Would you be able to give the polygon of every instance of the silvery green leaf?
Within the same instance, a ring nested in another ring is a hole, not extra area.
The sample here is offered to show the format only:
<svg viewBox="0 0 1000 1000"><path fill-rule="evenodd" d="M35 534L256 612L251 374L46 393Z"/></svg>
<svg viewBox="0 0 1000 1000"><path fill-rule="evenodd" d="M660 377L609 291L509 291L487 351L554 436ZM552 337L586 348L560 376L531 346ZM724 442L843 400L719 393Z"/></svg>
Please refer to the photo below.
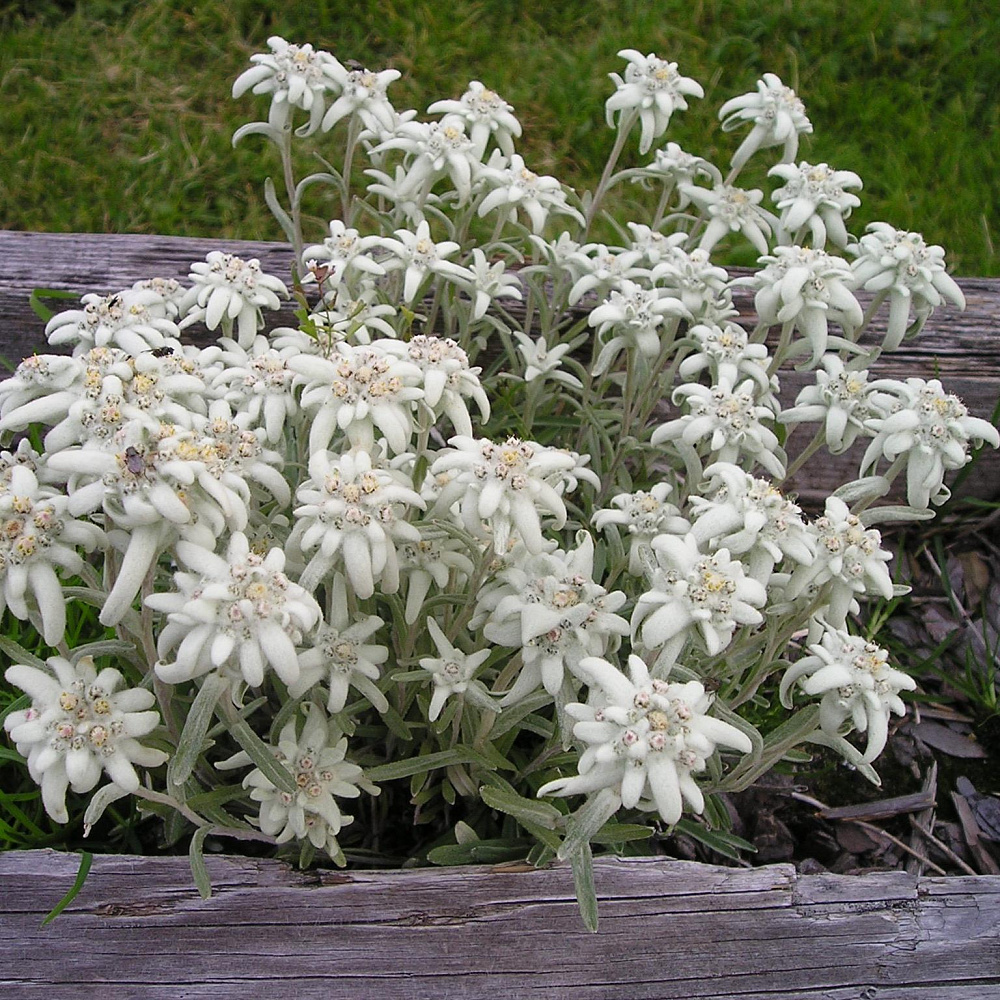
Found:
<svg viewBox="0 0 1000 1000"><path fill-rule="evenodd" d="M341 178L337 174L324 172L318 172L303 178L296 186L294 196L297 204L301 199L301 195L308 186L317 183L323 183L338 187L342 186Z"/></svg>
<svg viewBox="0 0 1000 1000"><path fill-rule="evenodd" d="M208 826L202 826L197 829L193 835L189 847L189 861L193 878L200 895L204 899L210 898L212 891L211 883L204 858L203 849L204 841L212 828Z"/></svg>
<svg viewBox="0 0 1000 1000"><path fill-rule="evenodd" d="M871 476L855 480L840 487L832 494L849 506L859 502L871 502L884 496L890 490L890 484L887 478L883 476Z"/></svg>
<svg viewBox="0 0 1000 1000"><path fill-rule="evenodd" d="M193 771L206 740L206 735L219 699L229 689L229 680L219 673L207 676L196 696L190 708L175 752L168 766L168 782L174 785L183 785Z"/></svg>
<svg viewBox="0 0 1000 1000"><path fill-rule="evenodd" d="M879 507L869 508L863 511L859 516L862 523L866 528L878 524L928 520L934 518L935 511L928 509L921 509L903 505L890 505Z"/></svg>
<svg viewBox="0 0 1000 1000"><path fill-rule="evenodd" d="M605 788L589 796L583 805L570 816L566 824L567 835L558 854L560 860L565 860L577 854L583 847L587 847L591 839L617 811L621 804L621 798L613 789Z"/></svg>
<svg viewBox="0 0 1000 1000"><path fill-rule="evenodd" d="M229 721L229 730L232 735L249 756L256 767L280 790L295 794L298 790L295 780L287 768L276 759L271 748L256 735L244 719L238 718Z"/></svg>
<svg viewBox="0 0 1000 1000"><path fill-rule="evenodd" d="M280 146L282 139L282 132L265 122L254 122L245 124L236 130L232 138L232 145L235 147L245 136L253 134L260 134L265 136Z"/></svg>
<svg viewBox="0 0 1000 1000"><path fill-rule="evenodd" d="M470 748L457 747L453 749L380 765L366 770L366 777L371 781L376 783L395 780L458 764L475 764L492 771L494 765L481 754Z"/></svg>
<svg viewBox="0 0 1000 1000"><path fill-rule="evenodd" d="M842 755L844 759L876 787L881 787L881 779L872 766L864 761L863 756L852 744L842 737L831 735L819 730L807 738L808 742L831 748Z"/></svg>
<svg viewBox="0 0 1000 1000"><path fill-rule="evenodd" d="M266 178L264 186L265 201L274 216L281 226L285 234L289 239L294 241L295 229L291 218L281 205L277 197L275 186L271 178Z"/></svg>
<svg viewBox="0 0 1000 1000"><path fill-rule="evenodd" d="M35 668L48 674L48 669L44 661L27 650L13 639L0 635L0 650L9 657L12 662Z"/></svg>
<svg viewBox="0 0 1000 1000"><path fill-rule="evenodd" d="M555 830L563 821L563 814L553 806L546 802L529 800L500 788L484 785L479 790L480 799L491 808L510 815L519 821L523 820L550 830Z"/></svg>
<svg viewBox="0 0 1000 1000"><path fill-rule="evenodd" d="M574 884L581 916L585 927L594 934L598 929L598 906L594 881L591 849L588 843L584 843L571 857L571 861L574 879Z"/></svg>
<svg viewBox="0 0 1000 1000"><path fill-rule="evenodd" d="M85 812L83 821L85 837L89 836L92 828L99 820L108 806L129 794L123 789L112 783L103 786L94 793Z"/></svg>

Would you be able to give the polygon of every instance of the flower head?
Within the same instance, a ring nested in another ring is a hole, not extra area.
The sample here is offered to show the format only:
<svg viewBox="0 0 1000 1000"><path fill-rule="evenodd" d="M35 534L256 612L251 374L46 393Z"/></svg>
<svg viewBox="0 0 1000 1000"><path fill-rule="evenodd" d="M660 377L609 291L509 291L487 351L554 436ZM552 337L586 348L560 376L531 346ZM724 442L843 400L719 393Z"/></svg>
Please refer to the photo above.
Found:
<svg viewBox="0 0 1000 1000"><path fill-rule="evenodd" d="M580 663L580 672L591 686L593 704L569 704L566 711L577 720L572 732L586 745L578 764L578 775L553 781L539 788L538 795L574 795L612 788L624 807L656 811L671 826L680 820L685 804L695 813L703 812L705 798L693 775L706 769L706 763L720 745L748 754L753 747L748 736L734 726L708 715L713 698L697 680L682 684L652 678L642 658L630 655L628 678L604 658L588 657Z"/></svg>
<svg viewBox="0 0 1000 1000"><path fill-rule="evenodd" d="M537 174L527 168L522 157L512 152L508 158L495 156L476 173L478 178L489 190L480 203L478 213L481 218L497 208L506 213L509 220L515 222L518 207L528 216L533 234L540 235L551 212L572 216L582 225L584 221L583 216L569 204L563 186L555 177Z"/></svg>
<svg viewBox="0 0 1000 1000"><path fill-rule="evenodd" d="M428 113L442 113L459 117L465 121L476 158L482 160L488 140L492 138L506 156L514 156L513 137L520 137L522 133L521 125L513 114L514 108L495 92L486 87L480 81L472 81L466 91L459 100L442 100L432 103L428 109Z"/></svg>
<svg viewBox="0 0 1000 1000"><path fill-rule="evenodd" d="M862 187L861 178L853 171L834 170L824 163L813 165L803 161L798 164L777 164L768 173L782 178L786 184L773 192L772 199L781 212L780 225L793 242L798 242L798 234L808 226L814 248L822 248L828 237L837 247L847 247L848 234L843 222L861 202L859 198L845 189Z"/></svg>
<svg viewBox="0 0 1000 1000"><path fill-rule="evenodd" d="M655 562L650 545L652 539L661 534L686 534L690 527L688 521L680 515L679 508L666 500L672 488L669 483L664 482L654 485L651 490L617 494L611 501L612 507L595 511L592 520L597 530L603 530L609 525L617 525L625 528L629 535L629 559L628 572L638 577Z"/></svg>
<svg viewBox="0 0 1000 1000"><path fill-rule="evenodd" d="M75 664L59 656L47 660L48 671L17 663L6 670L5 680L29 694L31 707L10 713L3 722L21 754L26 756L31 777L41 786L43 804L48 815L59 824L69 820L64 798L68 787L79 793L92 791L104 772L123 792L132 793L140 786L135 766L156 767L166 761L168 754L142 745L138 740L159 725L159 713L152 709L156 699L150 691L138 688L123 688L124 678L114 667L97 671L92 656L83 656Z"/></svg>
<svg viewBox="0 0 1000 1000"><path fill-rule="evenodd" d="M470 694L474 691L476 700L493 711L499 711L499 706L490 698L483 684L474 680L477 670L489 657L492 651L489 647L472 654L465 653L453 645L447 638L434 618L427 617L427 628L437 649L438 657L422 657L419 662L421 667L432 675L434 688L428 712L428 720L434 722L439 716L446 700L451 694Z"/></svg>
<svg viewBox="0 0 1000 1000"><path fill-rule="evenodd" d="M765 73L758 82L756 91L731 99L723 104L719 112L723 130L730 131L748 121L753 123L753 128L732 157L732 166L738 171L757 150L783 144L782 162L792 162L797 152L799 135L811 133L813 129L802 102L791 88L785 86L775 74Z"/></svg>

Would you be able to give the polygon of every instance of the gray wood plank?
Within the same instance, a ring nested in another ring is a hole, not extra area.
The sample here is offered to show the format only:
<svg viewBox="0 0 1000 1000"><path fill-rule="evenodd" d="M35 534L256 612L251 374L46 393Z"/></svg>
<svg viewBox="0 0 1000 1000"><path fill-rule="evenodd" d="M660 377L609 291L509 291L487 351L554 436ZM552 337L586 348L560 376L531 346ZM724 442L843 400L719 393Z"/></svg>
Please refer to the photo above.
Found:
<svg viewBox="0 0 1000 1000"><path fill-rule="evenodd" d="M141 279L156 276L186 280L190 264L214 248L260 259L263 269L283 277L289 273L292 253L286 244L123 234L54 234L0 231L0 365L12 366L25 355L49 351L43 336L44 325L27 302L33 288L57 288L78 293L115 291ZM872 370L880 377L940 377L950 391L960 396L975 415L989 418L1000 397L1000 279L966 278L958 279L968 302L964 312L948 305L936 310L921 337L904 344L900 350L880 358ZM813 504L856 475L864 447L863 442L843 456L816 456L788 485L788 491L798 493L806 503ZM986 499L1000 498L1000 454L989 448L961 486L961 494ZM782 371L783 399L792 400L801 388L813 380L809 373ZM753 296L742 288L735 298L747 325L754 324ZM295 324L291 305L267 317L268 327ZM883 332L886 314L884 308L864 340L877 344ZM800 428L791 451L804 445L811 434ZM53 309L71 308L72 303L52 302ZM660 419L669 419L669 409L664 409Z"/></svg>
<svg viewBox="0 0 1000 1000"><path fill-rule="evenodd" d="M70 888L79 858L41 850L0 855L0 953L4 958L0 997L90 997L100 993L143 1000L177 997L234 999L260 994L276 1000L322 997L326 1000L383 995L401 998L492 996L586 1000L606 997L795 1000L876 997L880 1000L967 1000L1000 997L1000 877L929 879L898 872L862 876L798 875L790 865L734 870L663 859L600 860L595 867L602 927L596 936L582 930L567 866L526 872L489 868L363 872L297 872L277 862L228 857L208 858L215 894L205 902L196 895L185 858L97 857L85 888L58 921L40 929L40 917Z"/></svg>

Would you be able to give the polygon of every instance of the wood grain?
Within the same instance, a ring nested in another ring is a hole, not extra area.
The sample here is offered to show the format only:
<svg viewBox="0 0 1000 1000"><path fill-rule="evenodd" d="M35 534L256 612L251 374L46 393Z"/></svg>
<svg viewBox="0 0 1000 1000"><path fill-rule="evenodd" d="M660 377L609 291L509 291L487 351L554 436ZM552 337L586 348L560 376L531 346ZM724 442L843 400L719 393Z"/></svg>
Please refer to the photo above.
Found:
<svg viewBox="0 0 1000 1000"><path fill-rule="evenodd" d="M54 234L0 231L0 360L10 368L26 355L50 351L43 337L44 324L29 306L29 296L35 288L55 288L76 293L117 291L138 280L156 276L186 280L190 262L203 259L208 250L217 249L259 259L265 271L282 276L290 273L291 249L285 244L142 235ZM1000 279L968 278L958 280L968 301L965 312L947 305L936 310L922 335L895 352L880 358L872 370L879 377L941 378L948 390L962 397L973 414L989 419L1000 398ZM807 503L816 503L846 481L855 478L864 448L863 442L843 456L818 455L787 486ZM989 448L962 484L960 494L985 499L1000 499L1000 453ZM814 381L809 373L782 371L782 399L791 401L802 387ZM735 298L745 324L754 324L752 294L740 288ZM295 324L291 305L267 316L268 327ZM886 309L881 310L864 341L878 344L884 329ZM811 433L800 428L792 441L803 447ZM73 307L73 302L55 301L49 304L56 310ZM660 418L669 419L666 408Z"/></svg>
<svg viewBox="0 0 1000 1000"><path fill-rule="evenodd" d="M917 878L901 871L864 876L798 875L789 864L742 870L660 859L601 860L595 865L602 927L596 936L583 931L566 865L523 873L477 868L368 872L294 871L276 862L223 856L208 859L215 894L203 902L193 888L186 858L96 857L83 891L56 922L40 929L40 919L73 884L79 857L39 850L0 855L1 997L22 1000L111 996L141 1000L243 1000L253 994L276 1000L345 1000L358 997L426 998L493 997L562 1000L702 998L772 1000L986 1000L1000 996L1000 877Z"/></svg>

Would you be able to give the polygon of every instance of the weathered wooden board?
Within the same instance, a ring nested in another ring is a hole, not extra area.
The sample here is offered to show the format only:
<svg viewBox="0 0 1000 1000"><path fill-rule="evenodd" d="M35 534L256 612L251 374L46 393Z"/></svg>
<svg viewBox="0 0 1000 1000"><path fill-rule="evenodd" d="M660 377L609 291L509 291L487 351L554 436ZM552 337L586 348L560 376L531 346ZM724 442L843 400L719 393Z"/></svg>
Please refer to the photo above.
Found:
<svg viewBox="0 0 1000 1000"><path fill-rule="evenodd" d="M43 333L44 325L28 304L30 293L37 288L55 288L76 293L115 291L141 279L157 276L186 279L191 262L202 259L209 250L218 249L260 259L265 270L280 276L290 274L291 252L287 244L247 242L141 235L52 234L0 231L0 362L17 363L23 356L48 350ZM964 313L948 305L937 310L922 335L896 351L879 359L873 371L883 377L940 377L950 391L962 397L973 414L989 419L1000 398L1000 279L958 279L968 301ZM844 457L817 456L789 485L807 501L826 496L842 483L854 478L865 446L861 443ZM989 499L1000 497L1000 454L989 449L962 485L962 494ZM814 381L810 373L782 372L782 396L792 401L801 387ZM754 323L752 294L743 291L736 297L745 323ZM290 306L267 317L269 326L295 324ZM886 309L881 312L865 339L876 344L883 333ZM800 428L795 439L804 445L811 433ZM52 302L53 309L71 308L72 302Z"/></svg>
<svg viewBox="0 0 1000 1000"><path fill-rule="evenodd" d="M712 998L716 1000L989 1000L1000 996L1000 877L917 878L900 871L865 876L799 875L787 864L744 870L657 859L604 860L595 865L602 928L592 936L580 924L568 865L528 872L483 868L366 872L293 871L276 862L227 857L208 859L215 894L206 902L197 897L185 858L97 857L82 893L54 923L40 928L41 918L73 884L79 857L47 851L0 854L0 997L21 1000L75 1000L100 995L142 1000L240 1000L257 995L273 1000L338 1000L379 995L400 1000L494 997L557 1000Z"/></svg>

